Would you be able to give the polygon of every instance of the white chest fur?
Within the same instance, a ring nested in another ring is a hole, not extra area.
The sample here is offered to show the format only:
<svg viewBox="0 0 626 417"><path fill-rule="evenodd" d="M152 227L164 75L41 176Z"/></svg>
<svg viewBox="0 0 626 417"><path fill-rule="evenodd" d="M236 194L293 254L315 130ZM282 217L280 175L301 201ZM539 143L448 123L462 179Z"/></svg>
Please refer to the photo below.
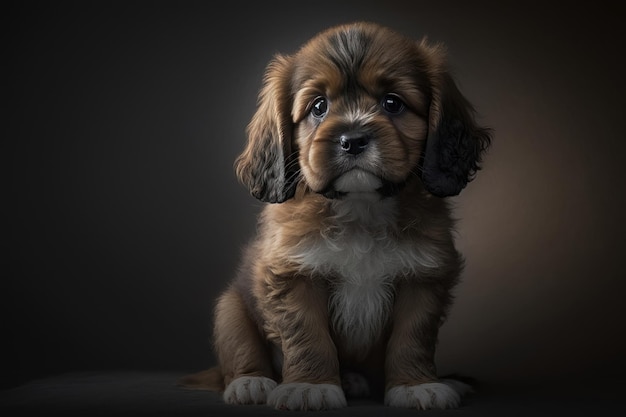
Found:
<svg viewBox="0 0 626 417"><path fill-rule="evenodd" d="M376 201L365 199L350 199L333 202L334 216L328 220L328 227L320 231L320 235L306 238L293 250L291 259L301 265L301 270L314 272L330 278L331 287L329 307L333 329L348 344L347 348L355 353L365 353L377 339L388 320L393 306L394 291L393 281L399 277L418 274L426 269L436 268L438 256L435 247L408 240L401 240L392 230L396 217L395 201L391 199Z"/></svg>

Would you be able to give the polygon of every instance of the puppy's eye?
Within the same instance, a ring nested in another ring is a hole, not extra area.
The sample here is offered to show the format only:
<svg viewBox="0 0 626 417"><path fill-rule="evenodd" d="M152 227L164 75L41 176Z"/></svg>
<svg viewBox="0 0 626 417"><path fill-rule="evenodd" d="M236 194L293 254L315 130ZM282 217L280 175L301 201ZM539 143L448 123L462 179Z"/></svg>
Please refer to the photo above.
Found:
<svg viewBox="0 0 626 417"><path fill-rule="evenodd" d="M382 104L383 109L387 112L391 114L397 114L403 111L405 107L405 105L401 99L397 95L393 94L388 94L383 97Z"/></svg>
<svg viewBox="0 0 626 417"><path fill-rule="evenodd" d="M311 113L314 117L319 118L321 118L327 113L328 109L328 102L326 98L324 97L319 97L314 100L314 101L311 108Z"/></svg>

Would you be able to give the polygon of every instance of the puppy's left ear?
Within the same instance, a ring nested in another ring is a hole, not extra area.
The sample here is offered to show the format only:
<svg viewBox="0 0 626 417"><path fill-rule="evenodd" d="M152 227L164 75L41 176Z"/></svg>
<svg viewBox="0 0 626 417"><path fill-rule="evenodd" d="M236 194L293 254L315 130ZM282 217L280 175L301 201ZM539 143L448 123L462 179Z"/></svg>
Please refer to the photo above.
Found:
<svg viewBox="0 0 626 417"><path fill-rule="evenodd" d="M475 176L480 167L482 155L490 145L492 136L491 129L478 126L475 120L475 111L473 107L460 91L452 77L446 69L441 46L428 50L430 60L438 61L430 72L432 95L429 116L429 131L422 161L422 180L426 189L432 194L439 197L457 196L462 190ZM423 42L421 48L428 48Z"/></svg>
<svg viewBox="0 0 626 417"><path fill-rule="evenodd" d="M270 63L266 70L263 86L259 94L257 110L247 128L248 141L244 150L238 157L235 162L236 175L242 184L247 187L252 195L262 201L272 203L281 203L293 197L300 174L296 151L292 147L292 138L291 101L290 85L292 70L292 58L278 55Z"/></svg>

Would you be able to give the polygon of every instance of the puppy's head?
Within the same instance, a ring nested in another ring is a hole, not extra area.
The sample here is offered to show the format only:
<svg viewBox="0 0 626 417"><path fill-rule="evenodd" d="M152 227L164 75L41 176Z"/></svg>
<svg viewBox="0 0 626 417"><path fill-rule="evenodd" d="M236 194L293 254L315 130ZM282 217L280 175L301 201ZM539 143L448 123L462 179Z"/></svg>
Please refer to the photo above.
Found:
<svg viewBox="0 0 626 417"><path fill-rule="evenodd" d="M267 69L256 112L248 127L248 144L235 163L237 176L256 198L267 202L278 203L293 197L297 184L303 180L312 191L334 198L357 193L376 193L383 196L395 193L414 175L420 178L426 190L439 197L457 195L473 177L479 168L481 155L490 143L489 130L476 126L473 108L461 94L447 70L443 48L437 45L431 46L424 40L416 42L389 29L371 23L357 23L332 28L318 35L291 56L276 56Z"/></svg>

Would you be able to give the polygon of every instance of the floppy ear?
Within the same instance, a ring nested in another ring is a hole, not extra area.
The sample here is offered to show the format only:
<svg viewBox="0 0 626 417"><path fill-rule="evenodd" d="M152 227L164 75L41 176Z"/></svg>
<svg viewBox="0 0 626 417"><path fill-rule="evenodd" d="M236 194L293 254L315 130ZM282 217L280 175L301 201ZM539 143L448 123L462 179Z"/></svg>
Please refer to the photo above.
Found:
<svg viewBox="0 0 626 417"><path fill-rule="evenodd" d="M292 70L291 59L277 55L268 65L264 78L263 86L259 94L257 110L247 128L248 141L244 150L235 161L236 174L241 183L248 188L252 195L262 201L272 203L281 203L293 197L297 183L300 177L300 171L297 159L297 154L292 147L292 134L290 82Z"/></svg>
<svg viewBox="0 0 626 417"><path fill-rule="evenodd" d="M473 179L480 168L482 154L489 147L491 140L491 130L477 125L475 119L475 109L461 93L452 77L447 71L442 56L430 73L432 93L431 103L429 113L429 131L422 161L422 180L426 189L435 196L441 197L454 196L459 194L469 181ZM443 54L441 46L429 50L431 60L435 54ZM425 47L423 42L421 47Z"/></svg>

